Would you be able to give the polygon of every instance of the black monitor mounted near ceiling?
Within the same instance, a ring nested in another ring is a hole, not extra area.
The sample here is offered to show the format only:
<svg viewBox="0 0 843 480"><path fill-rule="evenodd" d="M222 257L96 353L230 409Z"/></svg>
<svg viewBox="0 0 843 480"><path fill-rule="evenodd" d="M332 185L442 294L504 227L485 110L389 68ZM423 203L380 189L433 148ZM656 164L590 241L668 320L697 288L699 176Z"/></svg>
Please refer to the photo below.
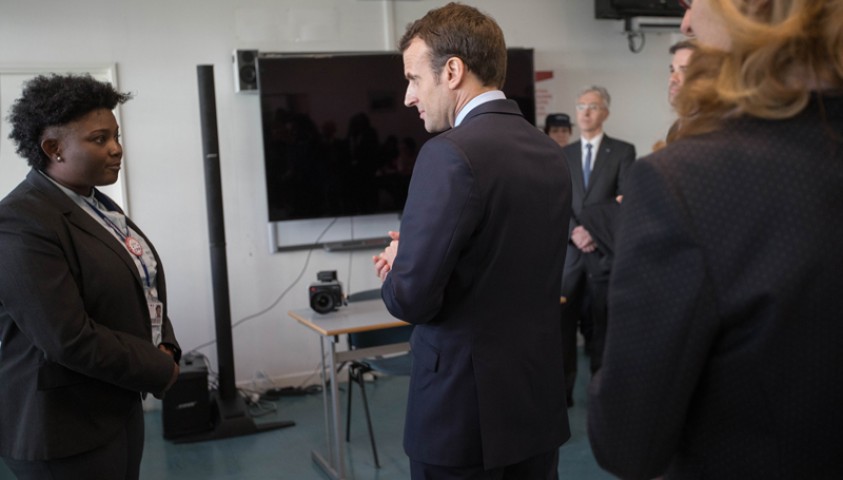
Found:
<svg viewBox="0 0 843 480"><path fill-rule="evenodd" d="M684 8L680 6L678 0L595 0L595 18L600 19L624 19L632 17L682 17L685 12Z"/></svg>

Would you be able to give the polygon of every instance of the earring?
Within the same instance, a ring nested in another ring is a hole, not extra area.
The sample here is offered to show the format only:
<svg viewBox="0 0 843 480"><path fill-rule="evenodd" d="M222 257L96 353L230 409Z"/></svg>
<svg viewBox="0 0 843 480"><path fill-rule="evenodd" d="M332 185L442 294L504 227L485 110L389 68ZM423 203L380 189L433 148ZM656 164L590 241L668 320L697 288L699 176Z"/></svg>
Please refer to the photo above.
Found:
<svg viewBox="0 0 843 480"><path fill-rule="evenodd" d="M56 155L56 159L59 163L60 161L61 163L62 159L60 155Z"/></svg>

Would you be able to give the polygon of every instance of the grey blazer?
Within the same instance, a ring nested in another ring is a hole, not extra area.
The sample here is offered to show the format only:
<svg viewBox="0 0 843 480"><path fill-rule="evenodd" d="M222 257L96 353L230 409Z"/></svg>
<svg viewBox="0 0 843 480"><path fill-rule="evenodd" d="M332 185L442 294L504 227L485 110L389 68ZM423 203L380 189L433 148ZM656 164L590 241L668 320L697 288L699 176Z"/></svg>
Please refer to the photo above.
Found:
<svg viewBox="0 0 843 480"><path fill-rule="evenodd" d="M139 272L123 245L41 174L33 170L0 204L0 386L0 456L23 460L41 460L65 457L94 449L110 441L124 422L134 402L139 402L141 392L160 393L173 373L173 359L152 344L149 315ZM163 342L178 346L167 313L166 286L160 260L155 252L158 264L157 287L164 306ZM127 219L131 228L140 233L139 228ZM102 201L114 204L104 195Z"/></svg>

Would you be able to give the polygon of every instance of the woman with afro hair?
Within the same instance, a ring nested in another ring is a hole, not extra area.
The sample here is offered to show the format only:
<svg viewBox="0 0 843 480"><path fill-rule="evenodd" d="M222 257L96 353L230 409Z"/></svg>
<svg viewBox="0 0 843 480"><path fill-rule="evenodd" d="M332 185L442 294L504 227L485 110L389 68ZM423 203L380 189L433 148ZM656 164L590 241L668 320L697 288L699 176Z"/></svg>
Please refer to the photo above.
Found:
<svg viewBox="0 0 843 480"><path fill-rule="evenodd" d="M96 188L117 182L123 154L113 109L131 97L86 75L51 75L32 78L10 110L11 139L33 170L0 204L0 406L0 457L20 479L138 479L143 446L144 427L141 399L148 392L161 397L178 378L180 350L168 317L165 282L160 260L150 241L113 201Z"/></svg>

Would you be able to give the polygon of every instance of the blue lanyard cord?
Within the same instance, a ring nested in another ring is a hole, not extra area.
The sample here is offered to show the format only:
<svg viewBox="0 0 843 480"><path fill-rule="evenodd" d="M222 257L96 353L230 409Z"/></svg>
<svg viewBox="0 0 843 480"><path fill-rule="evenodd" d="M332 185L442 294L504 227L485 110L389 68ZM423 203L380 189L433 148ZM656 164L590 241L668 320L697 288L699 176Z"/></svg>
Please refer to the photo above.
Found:
<svg viewBox="0 0 843 480"><path fill-rule="evenodd" d="M85 201L91 208L117 235L123 242L128 251L128 246L126 243L126 239L130 236L130 232L128 222L126 224L126 233L124 234L114 222L108 217L102 213L96 205L91 203L86 198ZM151 288L150 276L146 265L141 255L134 255L131 251L130 253L138 259L144 272L144 281L148 289Z"/></svg>

